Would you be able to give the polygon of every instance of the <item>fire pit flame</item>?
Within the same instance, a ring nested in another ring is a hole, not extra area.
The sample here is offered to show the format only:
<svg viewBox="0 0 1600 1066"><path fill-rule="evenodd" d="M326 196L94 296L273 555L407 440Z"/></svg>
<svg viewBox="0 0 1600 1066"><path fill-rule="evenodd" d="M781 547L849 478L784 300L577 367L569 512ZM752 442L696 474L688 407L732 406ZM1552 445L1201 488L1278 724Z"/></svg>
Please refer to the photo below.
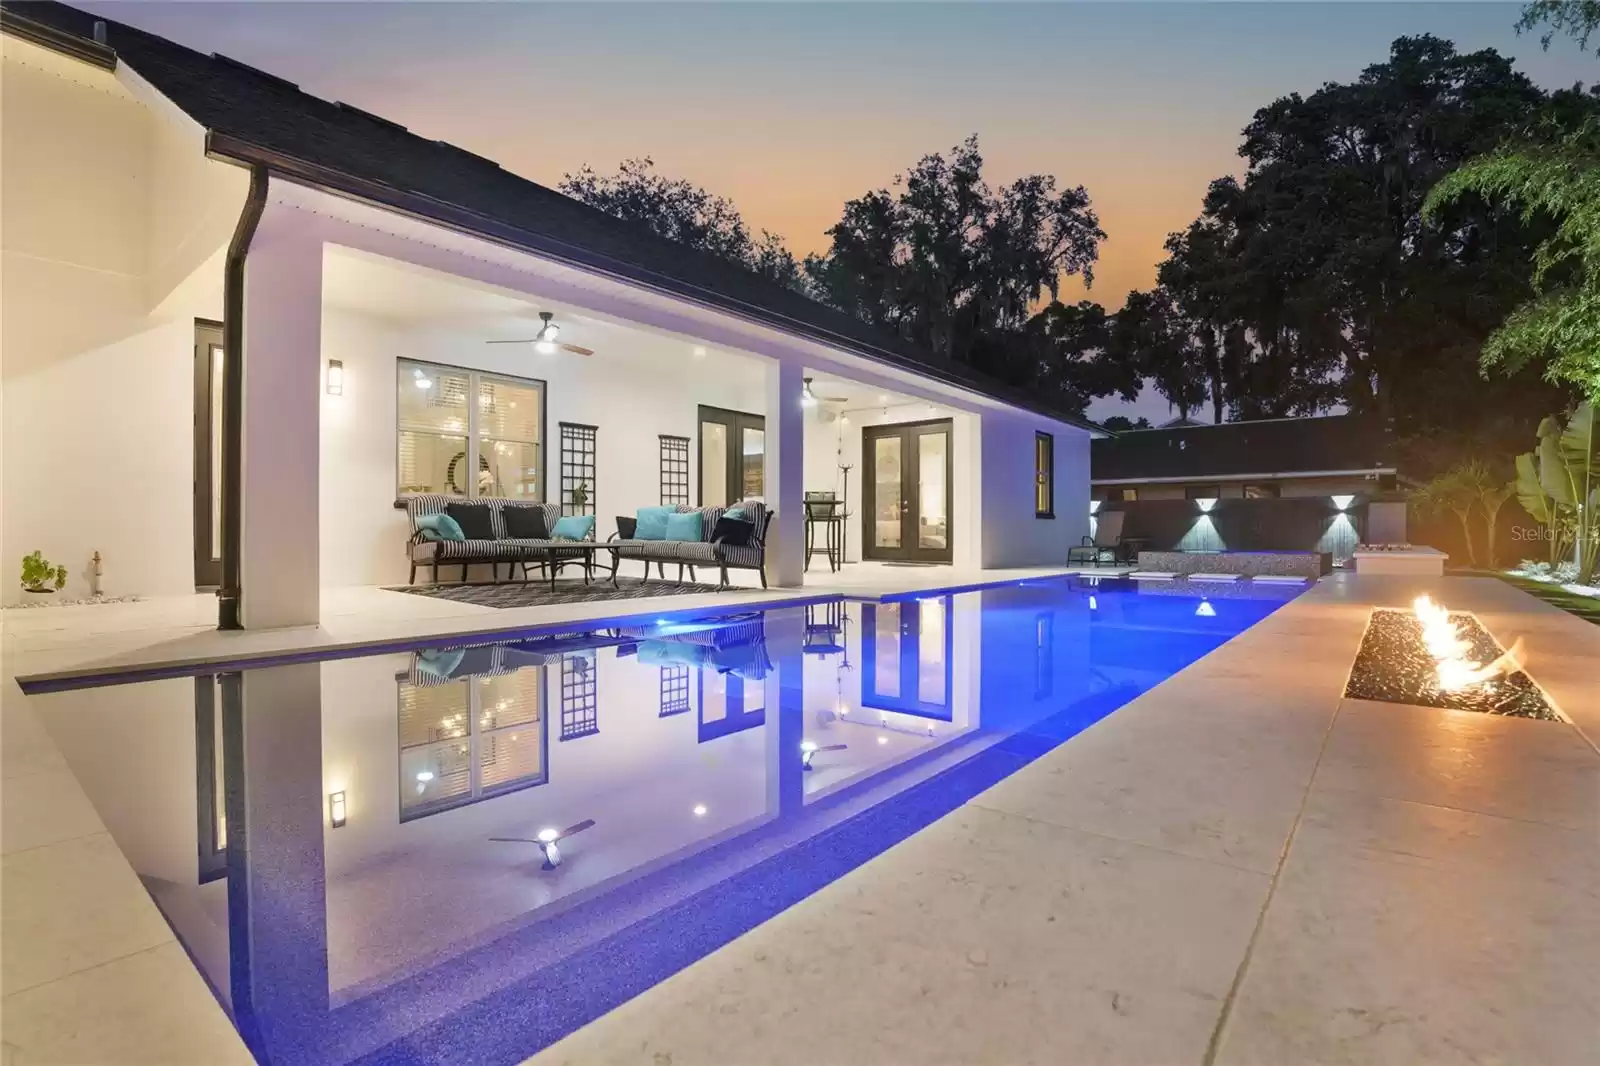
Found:
<svg viewBox="0 0 1600 1066"><path fill-rule="evenodd" d="M1445 607L1434 602L1426 593L1414 599L1413 610L1422 630L1423 642L1436 661L1438 688L1442 691L1458 691L1471 686L1493 681L1497 676L1513 674L1521 669L1522 642L1520 637L1511 648L1491 663L1483 664L1471 661L1466 656L1471 644L1460 636Z"/></svg>

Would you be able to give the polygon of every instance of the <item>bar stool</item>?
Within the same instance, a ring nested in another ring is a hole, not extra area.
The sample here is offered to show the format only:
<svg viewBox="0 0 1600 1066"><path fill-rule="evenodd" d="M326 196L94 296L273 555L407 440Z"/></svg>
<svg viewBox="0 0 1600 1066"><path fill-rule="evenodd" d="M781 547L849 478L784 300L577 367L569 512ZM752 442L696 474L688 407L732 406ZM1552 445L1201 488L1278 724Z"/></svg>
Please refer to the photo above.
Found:
<svg viewBox="0 0 1600 1066"><path fill-rule="evenodd" d="M805 502L805 569L808 570L812 556L821 553L829 559L830 571L837 572L842 562L842 546L844 526L844 518L841 503L830 494L808 493ZM817 534L819 527L823 534L821 547L817 543Z"/></svg>

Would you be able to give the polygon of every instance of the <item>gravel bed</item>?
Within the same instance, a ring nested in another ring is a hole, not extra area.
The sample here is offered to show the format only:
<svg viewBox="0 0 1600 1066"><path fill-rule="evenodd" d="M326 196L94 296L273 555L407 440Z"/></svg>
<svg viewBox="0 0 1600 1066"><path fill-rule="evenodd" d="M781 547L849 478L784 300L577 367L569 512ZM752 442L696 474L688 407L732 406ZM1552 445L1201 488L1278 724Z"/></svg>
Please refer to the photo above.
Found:
<svg viewBox="0 0 1600 1066"><path fill-rule="evenodd" d="M1345 691L1345 697L1556 721L1561 719L1524 671L1456 691L1444 692L1437 687L1436 663L1422 641L1420 624L1411 611L1379 608L1373 611ZM1477 619L1467 614L1450 614L1459 634L1470 643L1474 661L1491 662L1504 651Z"/></svg>

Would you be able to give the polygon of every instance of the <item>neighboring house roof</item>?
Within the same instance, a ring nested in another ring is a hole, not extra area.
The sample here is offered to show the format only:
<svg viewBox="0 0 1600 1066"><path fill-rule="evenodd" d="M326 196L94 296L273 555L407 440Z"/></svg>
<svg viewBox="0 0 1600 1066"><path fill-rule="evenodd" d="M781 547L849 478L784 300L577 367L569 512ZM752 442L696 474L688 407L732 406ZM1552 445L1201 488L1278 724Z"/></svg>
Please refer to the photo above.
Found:
<svg viewBox="0 0 1600 1066"><path fill-rule="evenodd" d="M642 225L621 221L555 191L508 172L494 162L356 108L316 98L289 82L218 54L207 56L158 36L60 3L7 0L0 4L5 30L105 66L107 56L125 63L208 131L208 151L214 155L266 167L288 178L362 198L549 257L581 265L983 394L1002 402L1101 434L1101 426L1055 409L1029 394L816 302L726 260L659 237ZM95 23L105 23L104 45L94 44Z"/></svg>
<svg viewBox="0 0 1600 1066"><path fill-rule="evenodd" d="M1318 474L1395 473L1391 437L1379 419L1347 415L1266 420L1131 431L1091 443L1091 481L1096 484L1173 481L1266 479Z"/></svg>

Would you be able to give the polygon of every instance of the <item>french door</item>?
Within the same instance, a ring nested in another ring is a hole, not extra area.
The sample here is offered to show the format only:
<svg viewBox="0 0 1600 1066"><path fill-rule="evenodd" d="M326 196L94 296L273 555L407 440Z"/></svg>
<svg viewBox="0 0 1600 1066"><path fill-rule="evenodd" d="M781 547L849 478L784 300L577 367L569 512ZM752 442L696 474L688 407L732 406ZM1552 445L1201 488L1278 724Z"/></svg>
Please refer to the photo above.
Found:
<svg viewBox="0 0 1600 1066"><path fill-rule="evenodd" d="M699 409L699 507L728 506L743 499L764 499L764 463L765 441L763 416L701 405Z"/></svg>
<svg viewBox="0 0 1600 1066"><path fill-rule="evenodd" d="M866 559L948 563L952 561L951 501L953 486L951 420L864 427L863 432L863 554Z"/></svg>
<svg viewBox="0 0 1600 1066"><path fill-rule="evenodd" d="M222 456L223 406L222 378L225 361L221 323L197 321L195 329L194 364L194 567L197 589L221 585L222 526L221 511L223 464Z"/></svg>

